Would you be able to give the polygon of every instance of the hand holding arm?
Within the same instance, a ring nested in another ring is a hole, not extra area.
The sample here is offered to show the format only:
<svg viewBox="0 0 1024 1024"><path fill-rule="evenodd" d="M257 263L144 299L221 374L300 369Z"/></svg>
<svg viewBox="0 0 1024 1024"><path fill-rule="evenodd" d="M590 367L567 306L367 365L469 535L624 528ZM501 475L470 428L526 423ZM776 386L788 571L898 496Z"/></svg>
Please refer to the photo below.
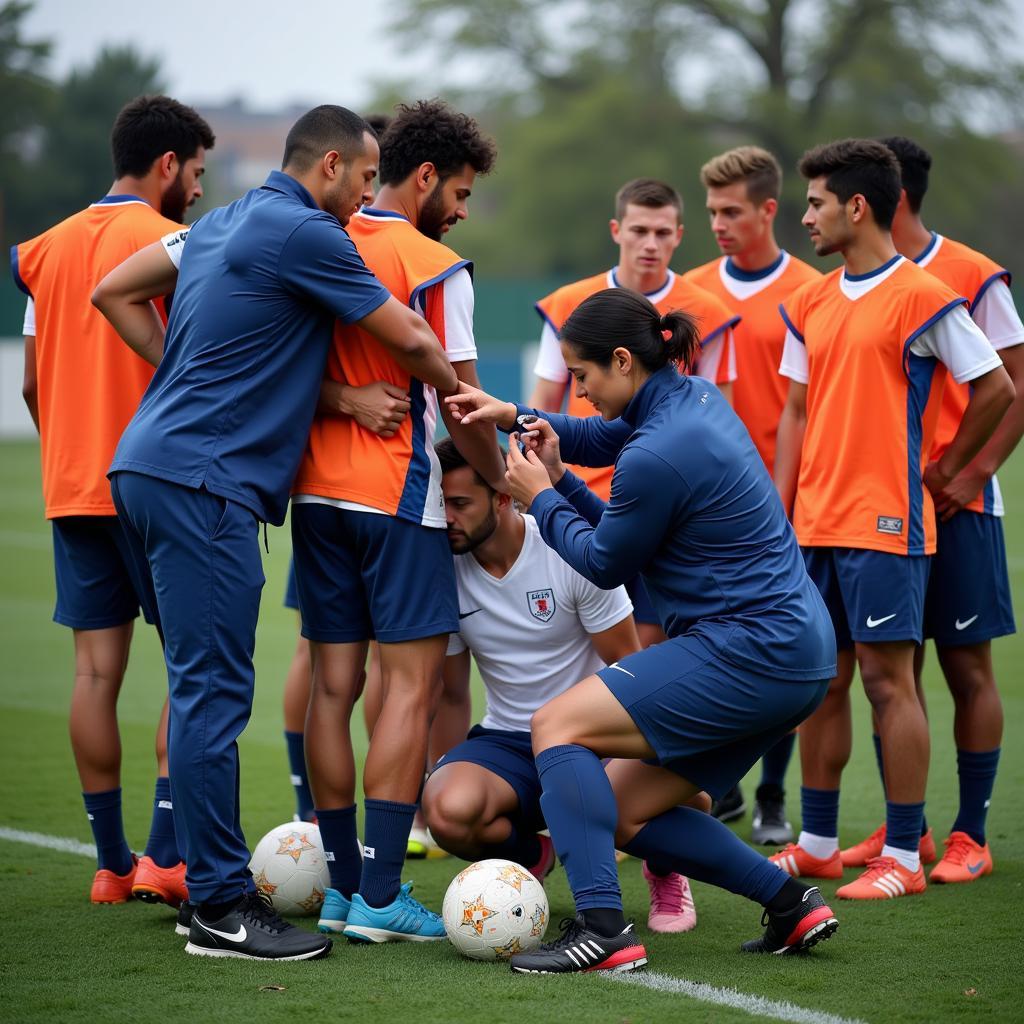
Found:
<svg viewBox="0 0 1024 1024"><path fill-rule="evenodd" d="M326 378L322 381L318 408L321 413L349 416L366 429L383 437L391 437L396 433L410 409L409 396L404 389L385 381L377 381L363 386L352 386L343 381Z"/></svg>

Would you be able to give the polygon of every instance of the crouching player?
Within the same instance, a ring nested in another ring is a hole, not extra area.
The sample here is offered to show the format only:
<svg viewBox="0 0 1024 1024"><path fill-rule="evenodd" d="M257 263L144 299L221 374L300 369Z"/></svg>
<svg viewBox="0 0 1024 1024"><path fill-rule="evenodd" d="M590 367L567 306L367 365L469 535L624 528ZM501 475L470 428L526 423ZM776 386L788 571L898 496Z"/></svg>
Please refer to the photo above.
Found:
<svg viewBox="0 0 1024 1024"><path fill-rule="evenodd" d="M439 760L425 786L422 804L430 831L441 847L467 860L500 857L517 861L542 880L556 864L552 840L537 833L544 825L540 807L541 787L531 747L530 720L537 709L589 674L640 649L629 598L623 586L604 591L582 577L541 540L535 520L517 511L508 495L495 492L472 469L449 438L437 443L450 544L455 560L459 600L459 631L451 636L445 666L445 688L451 690L468 689L471 653L476 658L487 692L487 713L466 739ZM692 929L697 919L685 879L675 874L649 877L652 890L651 927L662 932Z"/></svg>

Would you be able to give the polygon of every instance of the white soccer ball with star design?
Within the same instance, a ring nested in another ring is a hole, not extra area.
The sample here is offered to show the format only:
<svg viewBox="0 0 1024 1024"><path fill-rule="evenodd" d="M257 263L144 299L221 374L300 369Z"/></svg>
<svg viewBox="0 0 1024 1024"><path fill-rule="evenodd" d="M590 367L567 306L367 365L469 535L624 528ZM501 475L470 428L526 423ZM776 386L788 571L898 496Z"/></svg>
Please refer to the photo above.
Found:
<svg viewBox="0 0 1024 1024"><path fill-rule="evenodd" d="M249 865L257 888L269 897L278 913L289 916L311 916L320 911L330 879L325 852L317 825L303 822L288 822L269 831L256 846Z"/></svg>
<svg viewBox="0 0 1024 1024"><path fill-rule="evenodd" d="M541 943L549 917L548 899L541 883L522 866L508 860L489 859L472 864L454 877L445 895L442 914L447 935L458 951L468 958L479 960L507 959L515 953L535 950Z"/></svg>

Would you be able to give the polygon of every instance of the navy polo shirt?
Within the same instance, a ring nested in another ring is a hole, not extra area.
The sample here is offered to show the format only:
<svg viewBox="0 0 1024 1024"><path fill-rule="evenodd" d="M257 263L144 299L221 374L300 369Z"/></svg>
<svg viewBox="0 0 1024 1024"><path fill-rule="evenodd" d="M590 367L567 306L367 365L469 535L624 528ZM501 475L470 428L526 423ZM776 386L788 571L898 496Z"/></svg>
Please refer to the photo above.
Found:
<svg viewBox="0 0 1024 1024"><path fill-rule="evenodd" d="M284 521L290 487L309 433L336 319L349 324L375 311L391 296L366 266L338 220L318 207L309 192L291 176L273 171L264 184L228 206L209 212L192 226L182 260L162 360L118 446L109 472L130 471L209 491L249 507L259 519L279 526Z"/></svg>

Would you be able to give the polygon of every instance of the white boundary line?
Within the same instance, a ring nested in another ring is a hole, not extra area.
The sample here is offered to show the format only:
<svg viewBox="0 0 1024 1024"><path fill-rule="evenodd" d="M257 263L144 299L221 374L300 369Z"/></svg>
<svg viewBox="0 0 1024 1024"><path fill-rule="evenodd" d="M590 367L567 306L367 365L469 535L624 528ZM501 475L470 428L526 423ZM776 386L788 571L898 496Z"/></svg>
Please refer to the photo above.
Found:
<svg viewBox="0 0 1024 1024"><path fill-rule="evenodd" d="M733 989L721 988L659 973L639 972L638 973L606 974L609 979L658 991L682 996L704 1002L738 1009L757 1017L777 1019L795 1024L866 1024L862 1020L842 1017L834 1014L809 1009L784 1001L772 1000L761 996L743 993Z"/></svg>
<svg viewBox="0 0 1024 1024"><path fill-rule="evenodd" d="M74 839L15 829L0 826L0 840L27 844L95 859L98 854L95 845L80 842Z"/></svg>

